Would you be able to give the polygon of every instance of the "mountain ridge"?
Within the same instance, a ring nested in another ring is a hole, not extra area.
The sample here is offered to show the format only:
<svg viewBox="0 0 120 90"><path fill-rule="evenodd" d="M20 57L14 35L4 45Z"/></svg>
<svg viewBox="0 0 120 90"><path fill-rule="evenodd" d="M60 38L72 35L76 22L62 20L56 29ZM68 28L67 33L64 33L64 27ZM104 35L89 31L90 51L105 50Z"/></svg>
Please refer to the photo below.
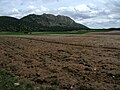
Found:
<svg viewBox="0 0 120 90"><path fill-rule="evenodd" d="M23 17L19 19L13 17L5 16L0 16L0 31L70 31L74 30L89 29L89 28L81 24L75 22L74 20L67 16L59 15L56 16L52 14L44 14L40 15L30 14L28 15Z"/></svg>

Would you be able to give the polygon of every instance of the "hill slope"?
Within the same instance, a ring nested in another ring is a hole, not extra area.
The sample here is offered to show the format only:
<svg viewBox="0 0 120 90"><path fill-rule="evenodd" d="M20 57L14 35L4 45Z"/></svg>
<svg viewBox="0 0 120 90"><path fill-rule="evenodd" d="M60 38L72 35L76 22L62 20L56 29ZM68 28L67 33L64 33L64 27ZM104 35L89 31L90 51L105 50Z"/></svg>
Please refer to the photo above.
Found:
<svg viewBox="0 0 120 90"><path fill-rule="evenodd" d="M0 31L9 31L13 30L14 31L18 31L18 26L19 24L18 19L11 17L5 16L1 16L0 19Z"/></svg>

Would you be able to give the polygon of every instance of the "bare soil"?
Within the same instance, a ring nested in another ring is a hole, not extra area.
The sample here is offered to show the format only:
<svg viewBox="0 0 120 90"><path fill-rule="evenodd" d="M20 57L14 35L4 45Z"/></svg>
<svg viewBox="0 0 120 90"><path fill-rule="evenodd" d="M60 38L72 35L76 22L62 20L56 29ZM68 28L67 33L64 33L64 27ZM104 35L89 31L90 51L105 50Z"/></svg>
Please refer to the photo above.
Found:
<svg viewBox="0 0 120 90"><path fill-rule="evenodd" d="M95 35L90 34L88 35L54 35L32 36L23 36L19 37L11 36L0 36L0 68L6 69L7 70L20 78L26 78L30 80L35 82L36 84L47 85L54 85L58 88L56 89L65 90L120 90L120 35L114 34L113 36L112 34L108 35L101 35L103 34Z"/></svg>

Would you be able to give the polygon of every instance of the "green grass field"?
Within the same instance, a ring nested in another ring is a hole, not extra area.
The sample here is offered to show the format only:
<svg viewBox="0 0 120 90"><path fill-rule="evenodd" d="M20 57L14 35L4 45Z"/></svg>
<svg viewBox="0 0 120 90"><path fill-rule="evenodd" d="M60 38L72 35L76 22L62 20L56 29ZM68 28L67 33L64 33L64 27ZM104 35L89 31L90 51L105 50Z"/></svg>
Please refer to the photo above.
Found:
<svg viewBox="0 0 120 90"><path fill-rule="evenodd" d="M30 34L26 34L23 32L0 32L0 35L38 35L51 34L85 34L91 32L108 32L108 30L96 30L86 31L82 30L84 31L70 31L56 32L33 32Z"/></svg>
<svg viewBox="0 0 120 90"><path fill-rule="evenodd" d="M0 35L36 35L49 34L84 34L88 32L89 31L83 31L77 32L73 32L67 31L69 32L33 32L30 34L24 34L24 32L0 32Z"/></svg>

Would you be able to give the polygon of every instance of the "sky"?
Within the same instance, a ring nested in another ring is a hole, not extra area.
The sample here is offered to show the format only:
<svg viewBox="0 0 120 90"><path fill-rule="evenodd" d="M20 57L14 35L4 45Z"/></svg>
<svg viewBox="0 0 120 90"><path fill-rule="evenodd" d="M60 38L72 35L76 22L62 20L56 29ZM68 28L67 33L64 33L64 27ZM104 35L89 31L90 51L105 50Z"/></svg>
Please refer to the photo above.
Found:
<svg viewBox="0 0 120 90"><path fill-rule="evenodd" d="M10 16L18 18L20 18L29 14L35 14L40 15L44 13L48 14L61 15L68 16L70 17L78 23L80 23L87 26L91 28L116 28L120 27L120 0L0 0L0 16Z"/></svg>

